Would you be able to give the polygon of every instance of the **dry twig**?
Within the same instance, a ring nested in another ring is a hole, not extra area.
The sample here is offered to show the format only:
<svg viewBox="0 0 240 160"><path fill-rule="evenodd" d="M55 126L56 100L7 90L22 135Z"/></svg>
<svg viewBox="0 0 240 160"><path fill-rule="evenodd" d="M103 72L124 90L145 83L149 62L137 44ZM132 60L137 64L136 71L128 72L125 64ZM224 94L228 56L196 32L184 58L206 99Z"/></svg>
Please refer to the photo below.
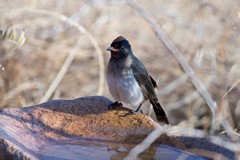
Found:
<svg viewBox="0 0 240 160"><path fill-rule="evenodd" d="M53 93L56 89L59 84L66 73L71 64L75 57L78 52L78 51L80 48L80 43L82 42L82 38L80 38L76 44L74 48L68 55L64 63L58 73L54 80L53 80L51 84L48 88L48 89L40 101L40 103L42 103L48 100L49 100Z"/></svg>
<svg viewBox="0 0 240 160"><path fill-rule="evenodd" d="M79 31L88 37L90 41L93 45L95 49L98 56L99 64L99 83L98 88L97 95L102 95L104 86L104 82L105 78L104 73L105 68L104 64L103 55L102 51L98 43L94 37L88 31L85 27L74 21L70 19L66 16L62 14L47 10L37 9L26 8L22 8L20 9L14 9L8 10L6 11L8 12L20 12L20 13L24 12L28 12L38 14L46 15L50 16L55 17L63 21L68 23L69 25L73 26ZM5 11L7 10L3 10L0 10L1 11ZM47 99L45 98L44 98L45 100Z"/></svg>
<svg viewBox="0 0 240 160"><path fill-rule="evenodd" d="M137 159L138 155L143 152L160 136L165 133L166 134L170 136L192 136L202 138L206 137L214 144L218 145L234 152L239 152L240 150L240 143L233 143L229 141L226 141L221 138L215 136L211 136L207 135L204 131L190 128L184 128L176 126L158 126L155 130L150 133L143 141L143 142L134 147L125 158L125 160L133 160Z"/></svg>
<svg viewBox="0 0 240 160"><path fill-rule="evenodd" d="M164 31L158 24L155 20L155 19L150 16L143 8L139 6L137 2L134 0L129 0L128 2L131 7L135 10L136 10L138 14L146 20L155 34L156 34L157 38L159 38L167 48L173 55L178 61L184 71L191 81L194 86L197 90L198 92L203 98L209 107L212 113L212 127L214 127L216 122L216 102L214 101L209 93L198 78L195 75L193 70L182 53L181 52L168 37Z"/></svg>
<svg viewBox="0 0 240 160"><path fill-rule="evenodd" d="M133 160L137 159L137 156L149 147L159 136L165 133L166 133L166 128L159 125L156 129L149 134L143 141L143 142L134 147L124 159L125 160Z"/></svg>

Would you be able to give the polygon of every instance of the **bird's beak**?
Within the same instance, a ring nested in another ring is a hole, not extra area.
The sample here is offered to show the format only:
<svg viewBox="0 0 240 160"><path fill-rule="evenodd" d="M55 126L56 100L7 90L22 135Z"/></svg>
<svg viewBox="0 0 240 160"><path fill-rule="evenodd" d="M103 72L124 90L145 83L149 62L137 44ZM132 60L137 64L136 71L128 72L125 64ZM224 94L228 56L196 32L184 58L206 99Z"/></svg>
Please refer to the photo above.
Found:
<svg viewBox="0 0 240 160"><path fill-rule="evenodd" d="M113 47L109 47L105 50L109 51L116 52L120 51L119 50Z"/></svg>

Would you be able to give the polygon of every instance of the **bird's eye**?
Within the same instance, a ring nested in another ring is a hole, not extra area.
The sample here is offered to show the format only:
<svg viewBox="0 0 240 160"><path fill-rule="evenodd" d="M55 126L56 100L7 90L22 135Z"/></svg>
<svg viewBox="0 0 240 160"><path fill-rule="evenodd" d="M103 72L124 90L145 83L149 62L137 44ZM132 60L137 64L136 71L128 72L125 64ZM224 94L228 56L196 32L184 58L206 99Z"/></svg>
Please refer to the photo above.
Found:
<svg viewBox="0 0 240 160"><path fill-rule="evenodd" d="M123 50L125 48L122 46L121 45L120 50Z"/></svg>

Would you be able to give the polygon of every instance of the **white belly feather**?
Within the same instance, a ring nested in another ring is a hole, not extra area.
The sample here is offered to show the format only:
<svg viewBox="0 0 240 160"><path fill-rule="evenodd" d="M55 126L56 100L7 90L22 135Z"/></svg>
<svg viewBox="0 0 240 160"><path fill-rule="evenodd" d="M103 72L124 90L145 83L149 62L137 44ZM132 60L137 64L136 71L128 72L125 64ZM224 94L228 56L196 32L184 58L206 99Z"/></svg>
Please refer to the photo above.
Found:
<svg viewBox="0 0 240 160"><path fill-rule="evenodd" d="M131 107L137 107L142 103L144 99L141 89L133 75L134 74L130 71L127 71L127 72L115 75L110 74L110 75L107 76L107 79L109 90L111 94L115 99L117 101L122 102L127 105L131 105Z"/></svg>

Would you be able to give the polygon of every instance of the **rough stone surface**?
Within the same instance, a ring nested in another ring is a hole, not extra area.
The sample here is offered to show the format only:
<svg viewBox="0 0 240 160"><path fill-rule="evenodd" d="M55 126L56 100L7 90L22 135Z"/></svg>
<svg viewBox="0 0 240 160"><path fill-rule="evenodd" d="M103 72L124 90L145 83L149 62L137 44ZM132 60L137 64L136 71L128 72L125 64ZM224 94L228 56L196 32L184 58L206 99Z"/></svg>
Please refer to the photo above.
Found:
<svg viewBox="0 0 240 160"><path fill-rule="evenodd" d="M22 108L8 108L0 110L0 159L79 159L121 159L126 156L130 149L143 140L157 125L152 119L145 115L141 114L128 115L129 109L119 107L109 111L107 105L113 103L105 97L95 96L93 97L85 97L73 100L55 100L34 106ZM190 152L208 157L212 157L213 153L223 154L222 157L232 159L235 154L218 146L212 144L205 139L199 139L188 137L169 137L163 134L148 150L141 154L141 158L146 159L176 159L180 155L184 155L193 159L202 159ZM203 146L207 148L206 152ZM181 150L187 150L188 152L183 151ZM162 156L159 156L160 152Z"/></svg>

